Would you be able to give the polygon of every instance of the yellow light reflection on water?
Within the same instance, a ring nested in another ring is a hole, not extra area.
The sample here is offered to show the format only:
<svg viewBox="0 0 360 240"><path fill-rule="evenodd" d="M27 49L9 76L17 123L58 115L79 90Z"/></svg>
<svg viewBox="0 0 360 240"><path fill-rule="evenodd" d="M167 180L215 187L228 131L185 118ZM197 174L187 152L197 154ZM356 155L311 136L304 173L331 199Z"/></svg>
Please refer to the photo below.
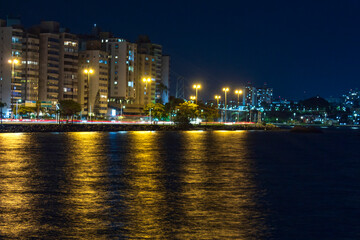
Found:
<svg viewBox="0 0 360 240"><path fill-rule="evenodd" d="M183 155L184 161L182 179L183 183L182 194L183 202L186 202L183 210L186 216L181 229L179 239L189 239L196 236L196 239L247 239L254 235L247 230L251 229L258 229L257 225L259 222L257 216L262 215L254 210L250 210L257 204L253 199L255 184L250 173L251 169L249 159L245 157L247 152L246 144L247 132L216 131L200 134L194 134L194 132L186 132L183 142L185 147Z"/></svg>
<svg viewBox="0 0 360 240"><path fill-rule="evenodd" d="M164 229L165 225L164 221L165 215L163 201L164 203L164 187L160 179L164 178L161 176L162 164L159 157L160 147L157 141L157 133L153 132L129 132L129 146L127 158L128 166L126 170L129 174L127 179L128 191L125 195L125 203L128 207L126 214L129 218L130 223L126 228L129 233L128 237L131 239L141 239L145 238L164 239Z"/></svg>
<svg viewBox="0 0 360 240"><path fill-rule="evenodd" d="M95 132L75 132L73 133L67 133L68 155L65 170L68 182L65 191L68 192L65 202L66 209L64 210L68 216L70 229L66 232L72 237L85 238L97 235L99 231L107 229L108 223L101 217L108 207L106 203L106 188L103 177L107 174L106 170L102 144L102 140L103 134Z"/></svg>
<svg viewBox="0 0 360 240"><path fill-rule="evenodd" d="M30 236L39 226L37 216L33 215L35 202L34 195L31 193L33 190L31 183L33 179L33 173L35 170L31 168L32 159L33 155L29 153L30 138L28 134L10 133L3 134L0 134L0 236L7 236L13 238L20 238L24 236Z"/></svg>

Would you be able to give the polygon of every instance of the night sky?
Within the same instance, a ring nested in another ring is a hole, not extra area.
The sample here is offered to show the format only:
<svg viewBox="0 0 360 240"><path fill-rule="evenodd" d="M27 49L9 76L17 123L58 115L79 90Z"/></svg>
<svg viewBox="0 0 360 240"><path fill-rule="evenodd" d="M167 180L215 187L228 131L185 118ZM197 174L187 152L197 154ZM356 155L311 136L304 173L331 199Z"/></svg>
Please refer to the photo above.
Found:
<svg viewBox="0 0 360 240"><path fill-rule="evenodd" d="M59 21L63 27L68 27L75 33L89 32L94 22L105 31L112 31L116 36L135 41L140 34L148 34L153 42L164 46L164 53L172 56L172 70L185 77L189 86L196 81L204 84L199 96L212 98L214 94L221 93L222 86L229 86L233 89L243 86L248 80L255 86L262 86L265 81L269 87L274 87L274 95L290 99L302 99L318 95L325 97L341 95L350 89L359 88L360 66L360 1L356 0L268 1L211 1L109 1L66 1L44 1L0 1L0 18L5 19L7 14L20 15L23 23L27 27L38 23L42 20L52 20Z"/></svg>

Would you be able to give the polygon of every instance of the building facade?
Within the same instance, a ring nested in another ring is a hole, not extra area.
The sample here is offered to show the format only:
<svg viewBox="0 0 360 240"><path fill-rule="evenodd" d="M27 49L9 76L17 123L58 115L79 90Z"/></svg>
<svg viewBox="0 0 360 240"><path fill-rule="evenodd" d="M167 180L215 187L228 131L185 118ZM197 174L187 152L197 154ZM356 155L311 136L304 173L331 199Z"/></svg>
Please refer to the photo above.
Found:
<svg viewBox="0 0 360 240"><path fill-rule="evenodd" d="M38 100L39 80L39 56L40 42L38 36L29 33L25 33L23 39L23 47L22 70L22 77L25 84L24 89L25 87L25 93L23 96L23 102L27 103L28 101L33 102Z"/></svg>
<svg viewBox="0 0 360 240"><path fill-rule="evenodd" d="M23 98L24 92L24 85L22 81L22 69L21 65L22 59L22 44L23 30L21 26L7 24L9 22L1 19L0 24L0 101L6 104L6 109L3 114L7 117L11 115L13 107L17 104L21 104Z"/></svg>
<svg viewBox="0 0 360 240"><path fill-rule="evenodd" d="M103 116L107 115L108 105L108 55L106 52L99 50L86 50L79 53L78 83L78 101L82 108L82 115L91 116ZM85 70L89 71L90 69L94 72L85 73Z"/></svg>
<svg viewBox="0 0 360 240"><path fill-rule="evenodd" d="M136 70L137 50L137 45L129 42L123 39L117 38L111 38L107 39L102 39L103 50L105 50L109 55L109 101L117 103L124 103L129 104L134 102L136 98L136 89L138 82L138 78Z"/></svg>
<svg viewBox="0 0 360 240"><path fill-rule="evenodd" d="M59 58L59 100L70 100L77 101L78 97L78 47L79 47L78 43L77 36L73 34L64 32L60 34L59 42L60 41L59 48L60 46L59 53L60 57Z"/></svg>

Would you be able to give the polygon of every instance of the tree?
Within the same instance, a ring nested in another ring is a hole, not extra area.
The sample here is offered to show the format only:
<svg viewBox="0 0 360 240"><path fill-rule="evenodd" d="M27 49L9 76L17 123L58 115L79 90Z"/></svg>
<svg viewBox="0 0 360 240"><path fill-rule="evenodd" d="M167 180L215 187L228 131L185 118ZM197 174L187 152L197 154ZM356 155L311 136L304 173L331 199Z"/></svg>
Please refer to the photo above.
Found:
<svg viewBox="0 0 360 240"><path fill-rule="evenodd" d="M73 122L73 118L75 114L80 112L81 110L81 105L78 103L72 100L61 100L63 101L59 101L60 107L59 106L61 115L72 118L72 122Z"/></svg>
<svg viewBox="0 0 360 240"><path fill-rule="evenodd" d="M6 103L0 102L0 115L1 123L2 125L3 113L3 109L6 105Z"/></svg>
<svg viewBox="0 0 360 240"><path fill-rule="evenodd" d="M212 122L216 119L219 118L219 111L216 107L215 105L211 106L207 105L204 105L200 106L200 114L201 118L202 118L207 122Z"/></svg>
<svg viewBox="0 0 360 240"><path fill-rule="evenodd" d="M35 112L35 109L31 107L21 106L19 106L17 110L17 113L21 115L25 115Z"/></svg>
<svg viewBox="0 0 360 240"><path fill-rule="evenodd" d="M189 124L191 119L193 119L197 118L200 114L200 112L198 108L198 105L190 102L183 102L185 103L180 103L176 108L176 114L175 121L173 121L177 124Z"/></svg>
<svg viewBox="0 0 360 240"><path fill-rule="evenodd" d="M184 103L184 100L179 98L175 98L174 96L170 96L169 102L165 104L165 111L167 116L169 116L171 122L171 117L174 112L175 112L176 108L179 104Z"/></svg>
<svg viewBox="0 0 360 240"><path fill-rule="evenodd" d="M150 111L151 111L151 115L155 120L155 118L159 119L159 120L165 116L165 106L163 104L159 103L149 103L144 107L144 111L146 115L150 115Z"/></svg>

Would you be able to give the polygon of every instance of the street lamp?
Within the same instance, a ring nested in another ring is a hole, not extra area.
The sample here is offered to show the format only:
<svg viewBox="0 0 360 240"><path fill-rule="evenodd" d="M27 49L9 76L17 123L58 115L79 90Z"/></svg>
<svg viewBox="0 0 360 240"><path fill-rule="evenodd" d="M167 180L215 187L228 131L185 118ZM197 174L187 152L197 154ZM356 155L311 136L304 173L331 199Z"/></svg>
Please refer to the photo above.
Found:
<svg viewBox="0 0 360 240"><path fill-rule="evenodd" d="M146 84L145 89L146 91L147 89L147 84L151 82L151 78L150 77L146 78L145 77L141 80Z"/></svg>
<svg viewBox="0 0 360 240"><path fill-rule="evenodd" d="M88 86L87 90L88 100L87 102L88 106L88 115L91 122L91 112L90 95L90 74L93 74L94 72L94 70L90 68L86 69L84 69L84 73L87 74L87 82Z"/></svg>
<svg viewBox="0 0 360 240"><path fill-rule="evenodd" d="M225 95L225 104L224 102L225 106L224 104L225 111L224 122L226 122L226 116L227 102L227 93L229 90L229 88L228 87L221 89L224 91Z"/></svg>
<svg viewBox="0 0 360 240"><path fill-rule="evenodd" d="M15 81L15 65L21 64L20 63L20 61L18 59L14 58L11 59L10 60L9 58L8 63L11 64L11 82L14 83ZM1 85L1 98L2 96L2 83ZM16 101L16 105L17 107L17 103ZM16 119L16 116L15 117Z"/></svg>
<svg viewBox="0 0 360 240"><path fill-rule="evenodd" d="M191 99L193 103L195 99L196 101L196 97L194 96L190 96L190 101Z"/></svg>
<svg viewBox="0 0 360 240"><path fill-rule="evenodd" d="M235 94L237 94L238 99L237 103L238 107L238 120L239 122L240 112L239 99L239 95L242 94L242 90L235 90Z"/></svg>
<svg viewBox="0 0 360 240"><path fill-rule="evenodd" d="M237 94L238 100L237 102L238 104L239 107L239 95L242 94L242 90L235 90L235 94Z"/></svg>
<svg viewBox="0 0 360 240"><path fill-rule="evenodd" d="M219 107L219 101L221 98L221 96L217 95L215 95L215 98L217 102L217 106Z"/></svg>
<svg viewBox="0 0 360 240"><path fill-rule="evenodd" d="M198 89L202 88L201 87L201 85L199 84L194 84L193 87L195 90L196 96L195 94L196 105L198 101L198 99L197 101L198 97Z"/></svg>
<svg viewBox="0 0 360 240"><path fill-rule="evenodd" d="M142 82L145 83L145 90L144 95L147 95L148 91L147 88L148 82L150 84L151 83L151 79L152 78L148 77L149 78L143 77ZM145 96L144 98L144 106L145 104Z"/></svg>

